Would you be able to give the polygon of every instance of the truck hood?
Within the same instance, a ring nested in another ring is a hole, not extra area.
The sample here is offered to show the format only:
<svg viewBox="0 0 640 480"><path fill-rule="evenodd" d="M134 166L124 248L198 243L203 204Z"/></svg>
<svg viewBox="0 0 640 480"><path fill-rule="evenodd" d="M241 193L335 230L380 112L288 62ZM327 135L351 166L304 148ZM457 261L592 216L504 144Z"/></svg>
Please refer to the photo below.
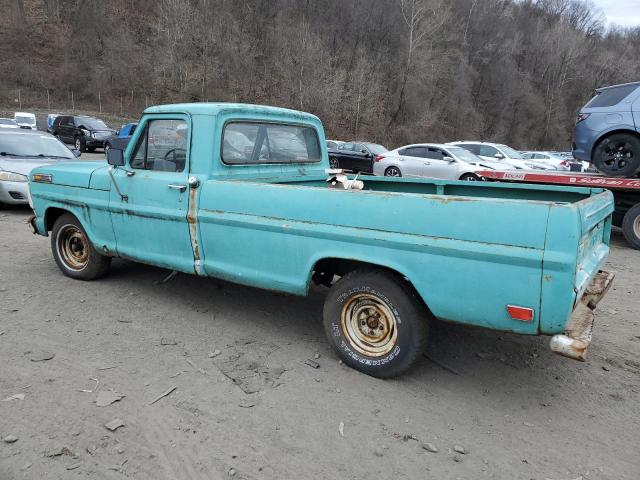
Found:
<svg viewBox="0 0 640 480"><path fill-rule="evenodd" d="M52 175L52 182L53 184L85 188L89 188L92 174L96 171L105 167L105 162L87 161L71 161L69 162L59 162L55 164L45 165L33 170L32 173L48 174Z"/></svg>

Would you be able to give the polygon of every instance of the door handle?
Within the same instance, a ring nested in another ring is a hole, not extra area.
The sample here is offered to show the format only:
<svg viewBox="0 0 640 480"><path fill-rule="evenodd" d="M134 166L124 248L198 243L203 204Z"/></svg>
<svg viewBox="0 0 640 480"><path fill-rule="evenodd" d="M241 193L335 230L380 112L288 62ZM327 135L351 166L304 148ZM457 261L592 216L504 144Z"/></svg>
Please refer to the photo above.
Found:
<svg viewBox="0 0 640 480"><path fill-rule="evenodd" d="M180 191L181 193L186 191L187 187L186 185L182 185L170 184L169 183L168 188Z"/></svg>

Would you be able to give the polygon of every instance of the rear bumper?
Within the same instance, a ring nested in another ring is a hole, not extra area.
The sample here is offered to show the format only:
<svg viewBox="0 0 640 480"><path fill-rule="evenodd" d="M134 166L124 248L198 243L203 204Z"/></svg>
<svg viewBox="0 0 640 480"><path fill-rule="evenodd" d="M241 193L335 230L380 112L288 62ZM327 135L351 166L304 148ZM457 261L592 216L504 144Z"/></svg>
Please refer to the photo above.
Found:
<svg viewBox="0 0 640 480"><path fill-rule="evenodd" d="M592 280L573 312L563 334L554 335L551 339L550 344L550 348L553 352L566 357L581 361L585 360L587 350L591 342L593 326L595 317L594 312L597 305L607 292L610 287L615 275L612 273L600 270Z"/></svg>

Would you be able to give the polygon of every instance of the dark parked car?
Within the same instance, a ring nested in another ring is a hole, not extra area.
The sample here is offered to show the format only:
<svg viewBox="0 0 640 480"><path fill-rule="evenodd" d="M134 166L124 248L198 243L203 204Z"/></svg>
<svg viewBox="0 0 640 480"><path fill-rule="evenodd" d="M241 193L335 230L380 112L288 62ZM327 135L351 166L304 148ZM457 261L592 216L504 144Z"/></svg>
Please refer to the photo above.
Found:
<svg viewBox="0 0 640 480"><path fill-rule="evenodd" d="M109 137L105 140L104 147L105 157L110 148L116 148L124 151L126 148L138 124L136 123L128 123L122 126L122 127L116 134Z"/></svg>
<svg viewBox="0 0 640 480"><path fill-rule="evenodd" d="M377 144L361 142L349 142L339 145L337 149L328 149L329 161L331 168L339 168L356 172L369 173L373 173L373 162L375 157L388 151L385 147Z"/></svg>
<svg viewBox="0 0 640 480"><path fill-rule="evenodd" d="M97 148L103 148L105 140L117 132L108 126L101 120L97 118L88 116L79 116L61 115L55 118L52 129L52 133L63 142L73 144L76 150L92 152Z"/></svg>
<svg viewBox="0 0 640 480"><path fill-rule="evenodd" d="M640 171L640 82L617 85L597 89L595 95L578 113L574 130L573 154L575 158L592 163L598 170L607 175L621 177L632 177L637 175Z"/></svg>

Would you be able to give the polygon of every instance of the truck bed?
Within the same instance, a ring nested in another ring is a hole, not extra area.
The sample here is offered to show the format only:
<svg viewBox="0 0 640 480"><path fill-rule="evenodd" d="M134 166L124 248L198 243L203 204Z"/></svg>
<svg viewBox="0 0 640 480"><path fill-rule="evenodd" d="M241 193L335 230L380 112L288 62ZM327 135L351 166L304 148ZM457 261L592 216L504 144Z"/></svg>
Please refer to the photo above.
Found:
<svg viewBox="0 0 640 480"><path fill-rule="evenodd" d="M450 181L434 179L394 178L383 177L359 176L358 180L364 181L364 191L429 195L442 195L451 197L504 199L561 203L573 203L578 202L596 193L600 193L603 189L584 187L563 187L543 185L522 185L459 181ZM328 188L326 176L318 178L288 179L278 179L275 183L299 186L306 186L318 188ZM351 180L356 176L350 176Z"/></svg>

